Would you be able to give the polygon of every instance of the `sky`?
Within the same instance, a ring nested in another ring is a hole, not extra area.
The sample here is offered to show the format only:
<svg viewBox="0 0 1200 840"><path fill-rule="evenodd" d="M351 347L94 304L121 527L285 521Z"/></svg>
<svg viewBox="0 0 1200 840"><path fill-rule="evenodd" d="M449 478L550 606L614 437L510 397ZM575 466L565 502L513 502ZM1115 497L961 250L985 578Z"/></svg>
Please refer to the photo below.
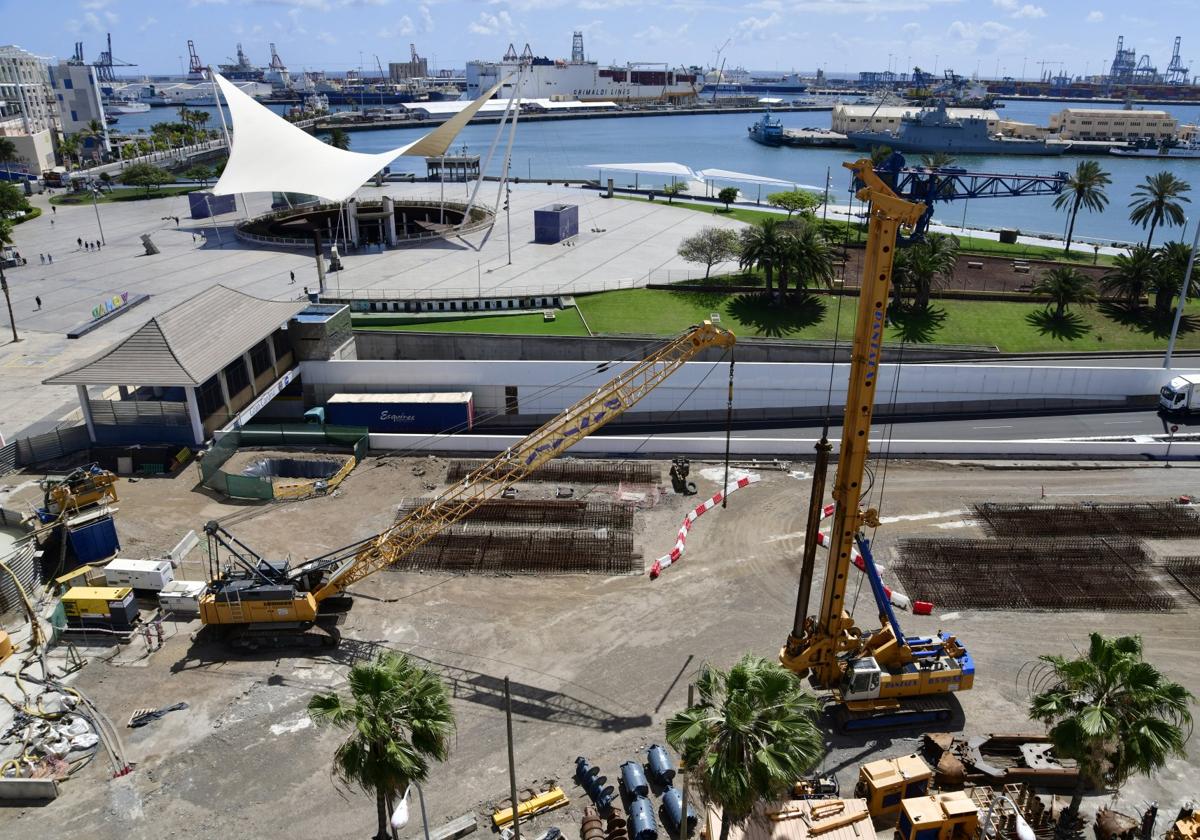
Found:
<svg viewBox="0 0 1200 840"><path fill-rule="evenodd" d="M42 56L69 57L77 40L83 40L85 57L93 61L103 48L104 34L112 32L116 58L139 65L128 73L178 73L187 60L187 39L192 39L204 64L228 62L240 41L253 63L266 65L271 41L290 69L342 71L407 59L410 41L438 69L463 68L468 60L500 58L510 41L520 50L528 42L538 56L569 57L573 30L584 32L587 57L602 63L632 61L725 67L838 74L862 70L951 69L963 75L1037 77L1045 70L1100 73L1111 59L1118 34L1161 69L1168 63L1174 36L1183 36L1182 59L1200 76L1200 15L1196 14L1198 0L1157 0L1143 5L1113 0L666 0L44 0L0 0L0 43L14 43Z"/></svg>

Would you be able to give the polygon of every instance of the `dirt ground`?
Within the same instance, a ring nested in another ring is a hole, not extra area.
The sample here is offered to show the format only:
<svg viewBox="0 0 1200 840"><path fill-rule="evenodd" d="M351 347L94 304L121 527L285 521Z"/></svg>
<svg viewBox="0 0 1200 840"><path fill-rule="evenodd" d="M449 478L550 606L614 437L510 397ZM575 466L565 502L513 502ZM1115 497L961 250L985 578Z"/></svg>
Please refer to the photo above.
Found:
<svg viewBox="0 0 1200 840"><path fill-rule="evenodd" d="M147 656L132 648L111 661L109 648L83 649L89 662L75 680L118 724L136 771L112 781L100 759L63 784L60 799L44 807L7 808L0 822L0 839L79 835L94 838L314 838L369 837L374 827L374 803L360 793L339 791L329 772L339 734L313 727L303 709L313 692L344 689L347 664L386 645L438 667L451 688L458 726L450 760L434 768L424 791L432 827L475 811L481 836L490 830L489 805L506 797L508 787L501 680L512 678L517 769L522 788L557 779L571 796L570 807L537 818L524 834L533 837L552 824L574 838L586 797L572 780L575 757L583 754L615 783L618 765L663 739L663 721L686 703L687 682L704 661L726 666L748 651L773 658L789 631L810 483L803 463L791 471L763 469L763 481L740 490L694 525L683 560L652 583L645 575L481 578L385 573L359 583L338 650L316 656L285 652L233 657L185 623L174 627L164 649ZM390 523L401 498L426 495L445 476L445 459L367 458L330 497L271 503L225 501L200 487L194 466L175 477L121 481L118 526L125 557L157 555L214 517L261 554L300 561L378 532ZM948 727L973 734L1030 730L1024 667L1040 653L1074 653L1092 630L1143 634L1149 660L1200 695L1200 605L1186 600L1179 611L1156 614L959 612L922 617L901 613L902 626L911 635L952 628L974 654L978 670L974 689L960 697L964 717ZM990 468L969 464L894 462L872 490L885 520L877 535L877 557L886 568L902 536L979 536L965 509L975 501L1157 500L1196 490L1196 471L1119 465L1088 471L1065 468ZM851 790L860 762L917 749L920 729L862 736L829 736L824 768ZM1130 814L1155 799L1167 815L1200 791L1200 752L1193 743L1193 757L1127 786L1117 805ZM720 471L693 464L700 497L687 499L667 494L657 507L639 515L640 545L649 563L670 548L685 511L718 488ZM133 709L184 702L191 706L135 731L123 727ZM203 546L186 560L182 577L203 577ZM1200 544L1153 544L1159 554L1200 554ZM856 601L861 625L875 626L866 591ZM416 804L404 837L420 836ZM594 488L611 500L614 487Z"/></svg>
<svg viewBox="0 0 1200 840"><path fill-rule="evenodd" d="M946 290L1020 293L1029 291L1046 269L1054 266L1043 261L1027 261L1031 267L1030 273L1019 273L1014 271L1014 258L965 255L958 256L952 278L939 282L938 289ZM845 248L846 262L844 275L846 288L858 288L862 274L863 248ZM1102 277L1106 269L1085 264L1075 266L1082 272L1097 281ZM972 268L967 264L976 264L979 268ZM839 268L837 276L843 276Z"/></svg>

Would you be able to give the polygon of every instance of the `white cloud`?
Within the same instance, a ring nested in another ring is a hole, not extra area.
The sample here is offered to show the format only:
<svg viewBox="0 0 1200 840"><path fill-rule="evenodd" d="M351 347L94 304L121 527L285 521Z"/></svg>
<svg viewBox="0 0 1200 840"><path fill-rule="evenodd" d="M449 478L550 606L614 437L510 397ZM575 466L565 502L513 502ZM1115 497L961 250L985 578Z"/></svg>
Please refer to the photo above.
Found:
<svg viewBox="0 0 1200 840"><path fill-rule="evenodd" d="M666 43L677 44L685 37L689 25L685 22L673 30L667 30L655 25L651 25L633 35L633 40L655 44Z"/></svg>
<svg viewBox="0 0 1200 840"><path fill-rule="evenodd" d="M374 6L378 7L388 5L392 0L340 0L339 5L343 7L350 6Z"/></svg>
<svg viewBox="0 0 1200 840"><path fill-rule="evenodd" d="M1103 12L1098 10L1092 10L1086 17L1086 21L1089 23L1099 23L1103 21L1105 16Z"/></svg>
<svg viewBox="0 0 1200 840"><path fill-rule="evenodd" d="M416 31L412 20L408 15L404 15L396 21L394 26L380 30L379 35L385 40L409 35Z"/></svg>
<svg viewBox="0 0 1200 840"><path fill-rule="evenodd" d="M284 6L290 7L294 10L301 9L309 9L313 10L326 11L330 10L331 6L328 0L249 0L250 4L259 5Z"/></svg>
<svg viewBox="0 0 1200 840"><path fill-rule="evenodd" d="M836 14L883 14L895 12L924 12L938 6L957 4L963 0L798 0L789 7L795 11Z"/></svg>
<svg viewBox="0 0 1200 840"><path fill-rule="evenodd" d="M144 33L158 23L157 18L150 16L145 18L138 28L138 33Z"/></svg>
<svg viewBox="0 0 1200 840"><path fill-rule="evenodd" d="M1042 7L1027 3L1021 3L1020 0L992 0L993 5L1009 13L1009 17L1016 19L1028 18L1041 18L1046 16L1046 12Z"/></svg>
<svg viewBox="0 0 1200 840"><path fill-rule="evenodd" d="M432 32L434 28L434 20L428 5L422 4L419 8L419 12L421 20L420 31L424 33Z"/></svg>
<svg viewBox="0 0 1200 840"><path fill-rule="evenodd" d="M498 35L502 30L512 32L513 24L509 11L502 10L494 15L482 11L478 19L469 24L468 29L472 33L485 36Z"/></svg>
<svg viewBox="0 0 1200 840"><path fill-rule="evenodd" d="M770 37L773 30L778 30L782 19L776 11L765 17L747 17L738 22L734 30L733 39L738 42L757 41L764 40Z"/></svg>
<svg viewBox="0 0 1200 840"><path fill-rule="evenodd" d="M326 45L332 45L337 43L337 37L326 31L322 31L315 36L315 40Z"/></svg>
<svg viewBox="0 0 1200 840"><path fill-rule="evenodd" d="M949 37L960 42L964 51L982 54L993 54L1002 45L1009 51L1023 48L1028 44L1029 38L1028 33L994 21L986 21L982 23L965 22L956 20L951 23L948 32Z"/></svg>
<svg viewBox="0 0 1200 840"><path fill-rule="evenodd" d="M920 25L914 22L904 24L901 28L901 32L909 39L916 37L920 31Z"/></svg>

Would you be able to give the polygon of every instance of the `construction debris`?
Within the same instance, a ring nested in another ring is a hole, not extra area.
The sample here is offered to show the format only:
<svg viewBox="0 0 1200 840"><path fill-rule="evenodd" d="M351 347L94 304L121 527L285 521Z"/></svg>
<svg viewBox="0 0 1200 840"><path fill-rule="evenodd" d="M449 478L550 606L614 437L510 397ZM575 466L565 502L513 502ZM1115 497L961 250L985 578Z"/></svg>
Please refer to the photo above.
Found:
<svg viewBox="0 0 1200 840"><path fill-rule="evenodd" d="M1058 759L1048 736L1035 734L993 734L963 738L947 733L926 733L921 750L929 763L935 767L935 782L940 789L956 789L966 785L994 785L1027 783L1047 788L1072 789L1078 778L1078 767L1072 759Z"/></svg>
<svg viewBox="0 0 1200 840"><path fill-rule="evenodd" d="M528 481L589 485L627 483L656 484L660 481L661 473L657 465L644 462L583 460L567 458L552 460L523 480ZM463 480L468 474L488 463L481 460L454 460L448 465L447 482L453 483Z"/></svg>

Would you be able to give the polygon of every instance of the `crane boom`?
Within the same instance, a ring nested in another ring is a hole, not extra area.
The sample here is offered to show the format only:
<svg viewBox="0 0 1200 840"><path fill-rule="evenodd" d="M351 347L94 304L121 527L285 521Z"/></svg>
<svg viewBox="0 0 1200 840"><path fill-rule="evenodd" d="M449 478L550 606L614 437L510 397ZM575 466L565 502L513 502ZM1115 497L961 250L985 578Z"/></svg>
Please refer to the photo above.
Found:
<svg viewBox="0 0 1200 840"><path fill-rule="evenodd" d="M735 342L734 334L707 321L676 337L456 483L425 504L403 516L381 534L283 572L261 559L214 522L205 527L210 538L230 552L247 573L234 578L231 572L213 580L200 601L202 623L250 628L304 630L316 622L320 604L349 586L393 564L512 485L531 475L539 467L625 412L688 361L710 347L731 348ZM598 367L605 371L610 362Z"/></svg>

